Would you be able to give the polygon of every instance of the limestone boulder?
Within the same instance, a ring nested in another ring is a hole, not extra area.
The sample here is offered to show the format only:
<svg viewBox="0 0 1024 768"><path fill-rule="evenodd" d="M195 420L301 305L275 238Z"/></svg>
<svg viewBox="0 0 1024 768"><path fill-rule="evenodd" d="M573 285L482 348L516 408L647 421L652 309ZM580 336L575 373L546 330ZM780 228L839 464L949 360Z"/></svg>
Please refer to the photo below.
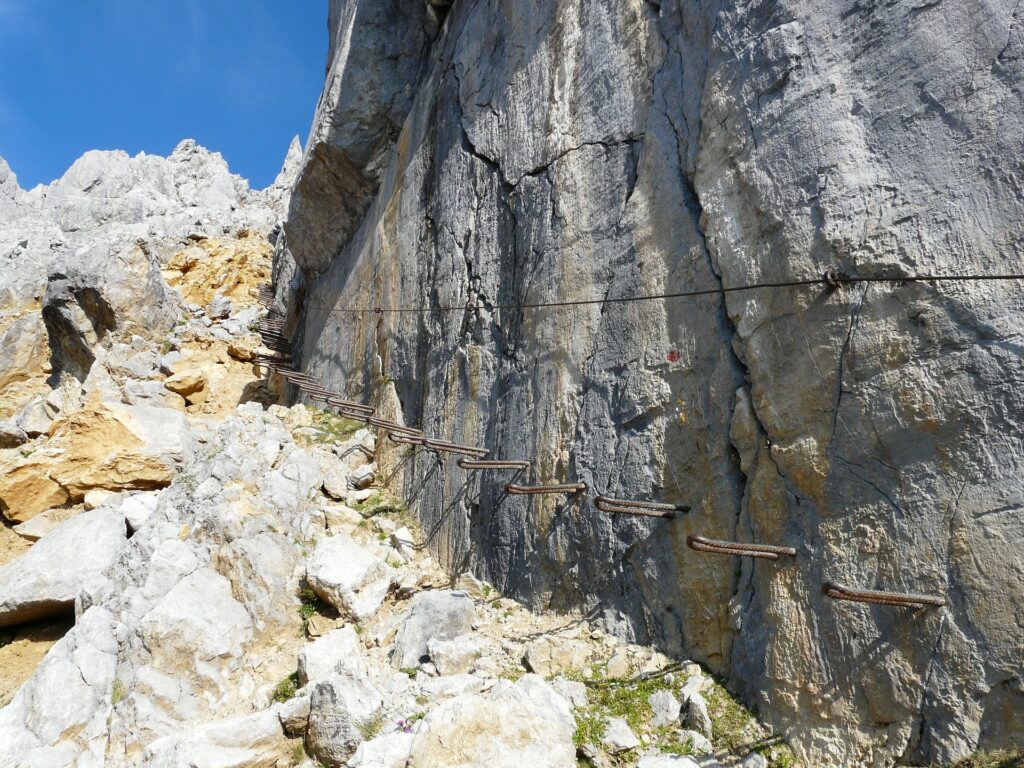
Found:
<svg viewBox="0 0 1024 768"><path fill-rule="evenodd" d="M163 737L147 745L144 754L144 764L149 768L270 768L284 764L291 753L291 747L283 731L277 714L270 709L261 712L213 722L190 728L181 733Z"/></svg>
<svg viewBox="0 0 1024 768"><path fill-rule="evenodd" d="M175 372L164 381L164 388L184 398L188 404L194 404L204 402L209 395L209 382L205 374L200 370L185 368Z"/></svg>
<svg viewBox="0 0 1024 768"><path fill-rule="evenodd" d="M443 676L466 673L471 671L477 658L481 655L484 645L481 640L471 635L460 635L454 638L444 639L435 636L428 640L427 651L430 660L434 665L438 673Z"/></svg>
<svg viewBox="0 0 1024 768"><path fill-rule="evenodd" d="M409 759L413 741L415 737L413 733L399 730L395 732L383 735L362 743L347 764L347 768L405 768Z"/></svg>
<svg viewBox="0 0 1024 768"><path fill-rule="evenodd" d="M8 460L0 469L0 512L11 521L22 522L47 509L82 500L89 490L148 490L169 485L190 441L190 435L183 414L173 409L125 405L117 403L99 403L61 417L52 424L46 446L30 455Z"/></svg>
<svg viewBox="0 0 1024 768"><path fill-rule="evenodd" d="M350 758L364 738L364 734L375 721L384 703L380 693L365 676L348 672L341 672L314 684L310 696L310 713L306 736L306 745L309 752L323 762L334 765L342 764Z"/></svg>
<svg viewBox="0 0 1024 768"><path fill-rule="evenodd" d="M641 742L624 719L616 717L606 718L604 733L602 737L602 742L612 754L616 754L634 749L640 746Z"/></svg>
<svg viewBox="0 0 1024 768"><path fill-rule="evenodd" d="M53 421L52 417L47 408L43 397L35 397L23 408L16 421L17 426L31 439L47 433Z"/></svg>
<svg viewBox="0 0 1024 768"><path fill-rule="evenodd" d="M97 509L73 517L42 536L32 548L0 569L0 627L32 621L71 610L83 581L103 571L116 560L126 544L126 530L123 516L117 510Z"/></svg>
<svg viewBox="0 0 1024 768"><path fill-rule="evenodd" d="M361 658L362 643L352 627L344 627L326 633L303 647L298 656L298 668L299 682L302 686L346 670L356 674L365 673L365 668Z"/></svg>
<svg viewBox="0 0 1024 768"><path fill-rule="evenodd" d="M440 704L425 717L414 739L408 764L409 768L435 768L439 766L459 766L463 768L575 768L576 752L573 740L576 724L569 704L538 676L526 675L516 682L500 681L486 694L466 694Z"/></svg>
<svg viewBox="0 0 1024 768"><path fill-rule="evenodd" d="M211 568L198 568L183 578L161 598L138 622L145 646L151 650L155 667L169 673L186 676L210 674L209 665L236 663L254 632L252 620L245 608L234 598L230 582Z"/></svg>
<svg viewBox="0 0 1024 768"><path fill-rule="evenodd" d="M84 613L74 628L51 648L39 666L6 707L0 709L0 766L45 766L49 768L74 768L85 765L104 765L108 738L108 719L111 711L118 647L113 628L114 616L107 610L95 606Z"/></svg>
<svg viewBox="0 0 1024 768"><path fill-rule="evenodd" d="M530 670L543 676L549 676L572 670L580 670L589 663L591 648L585 642L572 638L567 638L551 635L546 635L533 641L527 646L524 656L524 662Z"/></svg>
<svg viewBox="0 0 1024 768"><path fill-rule="evenodd" d="M466 593L458 591L439 590L420 593L413 598L412 605L396 637L392 658L392 666L397 669L414 668L429 660L429 646L431 642L452 640L471 631L476 612L473 601Z"/></svg>
<svg viewBox="0 0 1024 768"><path fill-rule="evenodd" d="M343 615L358 621L368 619L377 611L395 581L394 571L382 559L357 544L346 536L331 536L323 539L312 553L306 567L306 579L314 591Z"/></svg>
<svg viewBox="0 0 1024 768"><path fill-rule="evenodd" d="M30 438L21 427L15 422L8 421L6 422L0 422L0 449L6 449L15 448L27 442Z"/></svg>

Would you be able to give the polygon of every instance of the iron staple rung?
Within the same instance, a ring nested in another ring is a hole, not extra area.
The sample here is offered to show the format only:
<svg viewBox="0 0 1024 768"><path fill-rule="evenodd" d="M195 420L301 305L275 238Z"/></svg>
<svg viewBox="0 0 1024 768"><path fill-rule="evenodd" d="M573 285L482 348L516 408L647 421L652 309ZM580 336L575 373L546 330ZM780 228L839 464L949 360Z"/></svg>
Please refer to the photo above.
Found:
<svg viewBox="0 0 1024 768"><path fill-rule="evenodd" d="M690 506L677 505L659 502L617 499L599 495L594 500L596 507L600 510L615 513L629 514L628 510L673 513L669 515L660 515L667 517L674 517L676 512L683 513L690 511Z"/></svg>
<svg viewBox="0 0 1024 768"><path fill-rule="evenodd" d="M770 545L742 543L711 539L699 536L692 535L687 538L687 545L692 549L699 551L777 560L780 555L797 556L795 548Z"/></svg>
<svg viewBox="0 0 1024 768"><path fill-rule="evenodd" d="M395 443L411 445L423 445L425 441L424 437L395 431L389 431L387 434L388 439Z"/></svg>
<svg viewBox="0 0 1024 768"><path fill-rule="evenodd" d="M307 390L308 399L318 402L323 402L329 406L338 408L340 410L361 411L365 411L365 414L359 412L357 420L365 420L366 416L374 411L372 407L340 399L333 393L326 390Z"/></svg>
<svg viewBox="0 0 1024 768"><path fill-rule="evenodd" d="M335 393L327 392L327 402L332 406L342 409L346 409L358 411L365 411L367 415L372 414L374 408L369 406L342 398Z"/></svg>
<svg viewBox="0 0 1024 768"><path fill-rule="evenodd" d="M587 490L587 485L584 483L562 484L555 484L531 486L526 486L510 483L505 486L506 493L513 495L527 495L567 493L573 495L579 495Z"/></svg>
<svg viewBox="0 0 1024 768"><path fill-rule="evenodd" d="M370 416L365 420L368 424L385 430L407 434L422 437L423 434L421 430L405 426L398 423L377 417Z"/></svg>
<svg viewBox="0 0 1024 768"><path fill-rule="evenodd" d="M310 399L312 399L323 402L329 406L345 411L351 411L360 412L360 419L364 421L366 417L373 412L373 408L356 403L339 399L333 393L326 391L316 391L309 394Z"/></svg>
<svg viewBox="0 0 1024 768"><path fill-rule="evenodd" d="M926 606L933 607L942 607L947 603L943 597L921 594L892 592L849 588L834 582L825 582L822 586L823 593L832 599L904 607L922 608Z"/></svg>
<svg viewBox="0 0 1024 768"><path fill-rule="evenodd" d="M675 510L667 511L657 511L634 507L613 505L605 503L601 505L595 505L599 511L614 514L618 514L630 516L657 518L665 519L669 520L674 519L681 513Z"/></svg>
<svg viewBox="0 0 1024 768"><path fill-rule="evenodd" d="M472 457L482 458L488 455L490 451L486 449L463 445L441 440L431 439L425 439L423 445L429 449L439 452L461 454Z"/></svg>
<svg viewBox="0 0 1024 768"><path fill-rule="evenodd" d="M464 469L469 470L504 469L521 470L527 470L531 467L531 463L526 460L476 460L461 458L456 461L458 466Z"/></svg>

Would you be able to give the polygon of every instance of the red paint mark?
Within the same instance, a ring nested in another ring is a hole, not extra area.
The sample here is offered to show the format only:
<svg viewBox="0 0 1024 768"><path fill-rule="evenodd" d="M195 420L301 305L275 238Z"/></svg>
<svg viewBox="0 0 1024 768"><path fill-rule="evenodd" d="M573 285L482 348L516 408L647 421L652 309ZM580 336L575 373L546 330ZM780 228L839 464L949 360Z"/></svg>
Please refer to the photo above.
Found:
<svg viewBox="0 0 1024 768"><path fill-rule="evenodd" d="M673 350L668 353L666 357L669 362L678 362L680 358L680 355L678 351Z"/></svg>

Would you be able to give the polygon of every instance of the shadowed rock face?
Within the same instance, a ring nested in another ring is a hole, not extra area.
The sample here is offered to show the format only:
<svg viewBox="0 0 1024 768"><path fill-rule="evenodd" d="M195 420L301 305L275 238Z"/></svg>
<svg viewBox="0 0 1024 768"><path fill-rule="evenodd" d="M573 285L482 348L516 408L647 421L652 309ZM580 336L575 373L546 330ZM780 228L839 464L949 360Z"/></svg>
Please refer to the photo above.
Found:
<svg viewBox="0 0 1024 768"><path fill-rule="evenodd" d="M274 271L288 279L306 369L328 386L368 400L441 438L489 447L494 458L530 458L537 481L586 482L593 493L689 504L694 512L673 522L609 518L583 498L505 496L505 473L468 473L421 450L383 458L414 500L435 551L453 568L470 568L533 605L591 610L618 633L698 658L719 671L815 765L945 764L971 750L1019 742L1024 700L1024 517L1024 416L1024 293L1016 283L863 284L715 294L695 298L529 310L503 305L620 297L820 277L828 269L858 275L1020 272L1023 27L1012 2L890 5L799 0L734 4L512 0L455 3L435 33L433 10L394 16L382 27L375 3L338 0L331 5L332 61ZM923 611L836 603L820 591L825 579L854 586L944 595L947 606ZM688 534L797 547L793 562L744 561L686 549ZM358 189L325 182L321 153L341 152ZM326 313L324 309L424 307L424 313Z"/></svg>

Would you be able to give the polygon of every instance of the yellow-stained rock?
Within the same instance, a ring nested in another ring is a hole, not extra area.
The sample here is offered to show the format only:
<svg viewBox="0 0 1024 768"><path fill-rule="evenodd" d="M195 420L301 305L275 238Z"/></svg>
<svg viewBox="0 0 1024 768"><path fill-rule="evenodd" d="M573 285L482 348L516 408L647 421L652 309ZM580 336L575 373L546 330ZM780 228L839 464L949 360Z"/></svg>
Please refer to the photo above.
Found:
<svg viewBox="0 0 1024 768"><path fill-rule="evenodd" d="M243 362L248 362L254 360L260 344L259 338L254 336L232 340L228 345L228 354L232 359Z"/></svg>
<svg viewBox="0 0 1024 768"><path fill-rule="evenodd" d="M245 233L237 239L206 238L173 255L163 272L164 278L170 286L178 288L187 302L205 307L219 293L237 305L256 304L259 284L269 281L273 249L267 238L255 233Z"/></svg>
<svg viewBox="0 0 1024 768"><path fill-rule="evenodd" d="M23 522L48 509L82 501L90 490L148 490L166 486L172 481L175 463L181 459L187 434L187 427L183 414L173 409L105 403L96 403L55 421L45 446L28 456L21 456L0 466L0 512L12 522Z"/></svg>
<svg viewBox="0 0 1024 768"><path fill-rule="evenodd" d="M188 368L177 370L164 381L165 388L183 397L188 404L197 404L205 401L209 394L209 383L205 374L199 370Z"/></svg>
<svg viewBox="0 0 1024 768"><path fill-rule="evenodd" d="M62 506L70 502L71 498L67 490L49 476L49 470L52 463L51 457L40 452L0 466L0 510L5 518L14 523L25 522L41 512L51 508Z"/></svg>

